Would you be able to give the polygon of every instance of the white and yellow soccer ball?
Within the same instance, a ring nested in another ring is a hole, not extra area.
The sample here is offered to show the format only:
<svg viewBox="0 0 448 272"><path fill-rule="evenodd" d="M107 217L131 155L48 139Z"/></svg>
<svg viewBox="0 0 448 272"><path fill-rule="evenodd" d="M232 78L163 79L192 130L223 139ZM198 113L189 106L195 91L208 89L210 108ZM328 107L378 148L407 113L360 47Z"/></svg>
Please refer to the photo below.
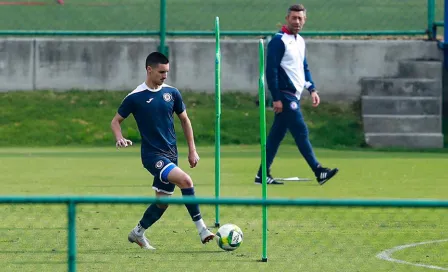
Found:
<svg viewBox="0 0 448 272"><path fill-rule="evenodd" d="M224 225L219 228L216 234L216 239L218 246L222 249L226 251L232 251L236 249L242 244L243 240L243 233L242 231L237 225L229 223Z"/></svg>

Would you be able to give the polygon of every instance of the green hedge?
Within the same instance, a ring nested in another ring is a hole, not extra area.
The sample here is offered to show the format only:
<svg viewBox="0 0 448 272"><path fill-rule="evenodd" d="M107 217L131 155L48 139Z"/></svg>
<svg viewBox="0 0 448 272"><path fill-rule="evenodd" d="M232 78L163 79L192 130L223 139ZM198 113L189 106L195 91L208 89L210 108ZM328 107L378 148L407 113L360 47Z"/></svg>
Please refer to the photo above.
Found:
<svg viewBox="0 0 448 272"><path fill-rule="evenodd" d="M45 91L17 92L0 93L0 113L2 117L0 123L0 146L50 146L73 145L113 145L114 141L110 126L110 122L127 91L77 91L61 92ZM309 128L311 141L315 147L359 147L364 145L359 104L337 104L323 103L317 108L311 108L309 100L305 98L302 104L302 110ZM222 94L221 144L259 144L259 110L256 104L257 96L236 92ZM213 93L182 92L193 127L197 145L214 145L215 102ZM122 125L124 135L136 142L140 142L137 128L134 120L131 116ZM183 145L184 139L180 124L177 119L176 127L179 143ZM273 112L267 109L267 116L268 130L273 119ZM293 143L292 137L288 134L285 143Z"/></svg>

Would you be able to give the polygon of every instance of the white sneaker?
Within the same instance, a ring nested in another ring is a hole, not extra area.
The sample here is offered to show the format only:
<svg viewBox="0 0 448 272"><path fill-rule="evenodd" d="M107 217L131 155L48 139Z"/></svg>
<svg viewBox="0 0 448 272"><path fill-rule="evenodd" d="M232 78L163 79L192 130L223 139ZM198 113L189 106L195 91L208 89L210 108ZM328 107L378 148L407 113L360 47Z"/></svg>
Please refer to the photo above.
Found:
<svg viewBox="0 0 448 272"><path fill-rule="evenodd" d="M204 244L214 239L215 235L211 231L206 228L203 228L199 234L201 239L201 242Z"/></svg>
<svg viewBox="0 0 448 272"><path fill-rule="evenodd" d="M138 244L142 249L151 250L155 250L155 248L150 245L148 239L144 236L146 235L139 236L135 234L133 230L129 233L128 238L128 240L129 242Z"/></svg>

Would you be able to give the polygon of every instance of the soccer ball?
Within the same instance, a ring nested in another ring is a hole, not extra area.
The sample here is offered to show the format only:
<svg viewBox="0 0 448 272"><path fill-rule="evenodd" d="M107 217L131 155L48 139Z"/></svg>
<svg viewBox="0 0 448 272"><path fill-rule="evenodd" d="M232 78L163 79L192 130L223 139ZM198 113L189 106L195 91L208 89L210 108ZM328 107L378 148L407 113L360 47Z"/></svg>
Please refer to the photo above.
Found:
<svg viewBox="0 0 448 272"><path fill-rule="evenodd" d="M216 239L218 246L222 249L226 251L232 251L236 249L240 246L243 241L243 233L239 227L237 225L228 223L224 225L219 228L217 234L216 232L217 239Z"/></svg>

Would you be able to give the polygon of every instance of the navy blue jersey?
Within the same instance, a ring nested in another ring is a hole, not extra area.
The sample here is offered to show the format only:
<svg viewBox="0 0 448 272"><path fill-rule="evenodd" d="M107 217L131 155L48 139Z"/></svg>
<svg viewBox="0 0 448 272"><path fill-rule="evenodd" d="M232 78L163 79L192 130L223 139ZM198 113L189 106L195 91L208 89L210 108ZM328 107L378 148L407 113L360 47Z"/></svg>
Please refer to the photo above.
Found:
<svg viewBox="0 0 448 272"><path fill-rule="evenodd" d="M177 150L176 137L174 127L174 122L173 113L180 114L186 109L179 91L175 88L168 85L164 84L157 90L151 90L144 82L125 97L118 110L118 114L124 118L126 118L132 113L136 121L142 140L141 153L143 164L155 156L161 156L173 159L177 159Z"/></svg>

